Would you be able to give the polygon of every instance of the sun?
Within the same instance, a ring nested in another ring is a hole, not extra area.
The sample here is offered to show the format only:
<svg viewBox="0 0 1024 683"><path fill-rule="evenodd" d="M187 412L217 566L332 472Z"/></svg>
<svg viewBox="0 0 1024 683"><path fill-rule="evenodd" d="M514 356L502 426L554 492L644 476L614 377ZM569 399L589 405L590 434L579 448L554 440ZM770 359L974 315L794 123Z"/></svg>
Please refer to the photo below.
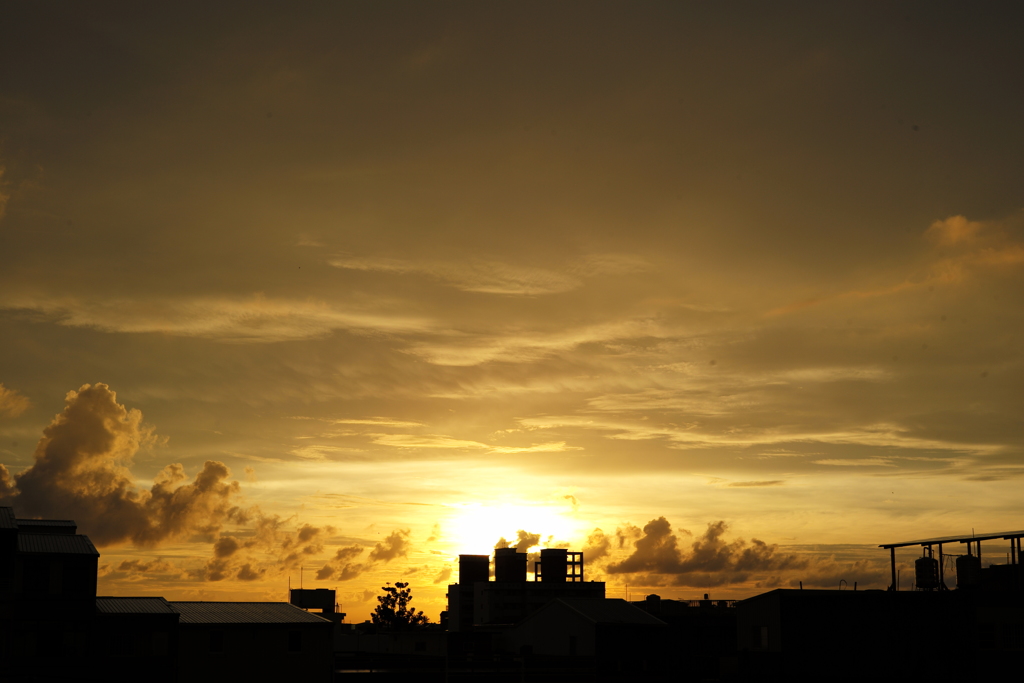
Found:
<svg viewBox="0 0 1024 683"><path fill-rule="evenodd" d="M547 504L522 504L500 503L492 504L462 503L451 505L452 513L444 527L444 540L453 555L464 554L490 554L500 538L504 538L514 545L520 530L541 536L537 547L544 547L549 540L554 543L573 541L576 537L576 523L569 516L567 507Z"/></svg>

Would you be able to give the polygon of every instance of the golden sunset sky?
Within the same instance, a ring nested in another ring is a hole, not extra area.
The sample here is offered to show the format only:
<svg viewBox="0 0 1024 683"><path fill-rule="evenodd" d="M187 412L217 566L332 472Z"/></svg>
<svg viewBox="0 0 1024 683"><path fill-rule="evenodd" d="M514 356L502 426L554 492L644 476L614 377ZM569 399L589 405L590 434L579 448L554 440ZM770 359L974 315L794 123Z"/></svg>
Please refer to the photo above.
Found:
<svg viewBox="0 0 1024 683"><path fill-rule="evenodd" d="M460 553L488 553L500 540L532 550L557 545L586 550L588 577L608 581L608 596L745 597L781 585L886 587L889 555L876 544L923 537L1024 528L1024 46L1020 3L798 3L568 2L78 3L6 2L0 9L0 500L22 516L75 518L101 549L100 594L165 596L170 599L285 599L287 584L334 588L351 621L365 619L384 581L410 580L417 605L436 621Z"/></svg>

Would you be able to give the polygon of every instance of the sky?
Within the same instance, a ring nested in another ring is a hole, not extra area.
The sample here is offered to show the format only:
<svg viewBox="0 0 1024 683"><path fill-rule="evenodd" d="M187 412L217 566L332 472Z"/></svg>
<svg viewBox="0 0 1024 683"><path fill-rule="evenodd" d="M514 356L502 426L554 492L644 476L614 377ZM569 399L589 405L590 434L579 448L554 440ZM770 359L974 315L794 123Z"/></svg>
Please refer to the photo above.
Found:
<svg viewBox="0 0 1024 683"><path fill-rule="evenodd" d="M74 518L101 550L99 593L213 600L284 600L289 584L334 589L350 621L365 620L385 582L410 581L416 606L437 620L460 553L487 554L498 545L584 550L587 578L606 581L608 597L741 598L781 586L885 588L889 557L878 543L1024 528L1024 367L1024 47L1018 3L686 3L674 2L338 3L7 3L0 29L0 499L23 517ZM998 559L1009 550L993 540L985 554ZM904 573L919 550L898 555Z"/></svg>

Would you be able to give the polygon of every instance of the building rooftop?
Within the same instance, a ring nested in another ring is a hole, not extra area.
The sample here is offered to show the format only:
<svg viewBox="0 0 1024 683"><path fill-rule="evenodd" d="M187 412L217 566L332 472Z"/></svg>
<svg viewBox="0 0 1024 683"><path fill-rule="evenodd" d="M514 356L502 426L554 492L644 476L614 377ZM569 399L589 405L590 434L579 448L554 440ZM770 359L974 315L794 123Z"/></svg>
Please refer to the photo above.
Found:
<svg viewBox="0 0 1024 683"><path fill-rule="evenodd" d="M84 535L70 535L47 533L28 533L20 532L18 536L18 552L25 553L78 554L99 556L99 553L88 537Z"/></svg>
<svg viewBox="0 0 1024 683"><path fill-rule="evenodd" d="M0 529L18 529L15 520L15 516L11 507L0 507Z"/></svg>
<svg viewBox="0 0 1024 683"><path fill-rule="evenodd" d="M601 624L620 623L658 625L665 626L664 622L621 599L583 598L564 598L554 601L562 603L591 622Z"/></svg>
<svg viewBox="0 0 1024 683"><path fill-rule="evenodd" d="M102 596L96 598L97 613L112 614L179 614L163 597L118 597Z"/></svg>
<svg viewBox="0 0 1024 683"><path fill-rule="evenodd" d="M887 549L919 545L924 546L957 542L964 543L996 539L1003 539L1020 538L1024 537L1024 530L1012 531L996 532L984 534L973 534L968 535L940 537L901 542L881 544L878 547Z"/></svg>
<svg viewBox="0 0 1024 683"><path fill-rule="evenodd" d="M179 623L188 624L271 623L331 623L321 617L284 602L185 602L175 601L168 604L181 614Z"/></svg>
<svg viewBox="0 0 1024 683"><path fill-rule="evenodd" d="M53 533L73 535L77 532L77 524L72 520L27 519L19 519L15 519L19 531L30 533Z"/></svg>

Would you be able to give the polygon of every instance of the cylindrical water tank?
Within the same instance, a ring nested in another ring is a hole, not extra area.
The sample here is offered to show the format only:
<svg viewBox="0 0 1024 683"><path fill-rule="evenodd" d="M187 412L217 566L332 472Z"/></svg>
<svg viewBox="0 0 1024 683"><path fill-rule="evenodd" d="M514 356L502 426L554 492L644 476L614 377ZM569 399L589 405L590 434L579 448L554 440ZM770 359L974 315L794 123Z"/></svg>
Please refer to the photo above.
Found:
<svg viewBox="0 0 1024 683"><path fill-rule="evenodd" d="M527 577L527 554L518 552L516 548L497 548L495 552L495 582L525 582Z"/></svg>
<svg viewBox="0 0 1024 683"><path fill-rule="evenodd" d="M477 582L487 582L489 578L489 561L490 559L488 555L468 555L464 554L459 556L459 583L465 585L471 585Z"/></svg>
<svg viewBox="0 0 1024 683"><path fill-rule="evenodd" d="M917 589L932 590L939 588L939 570L938 561L931 557L920 557L915 562L915 581Z"/></svg>
<svg viewBox="0 0 1024 683"><path fill-rule="evenodd" d="M970 555L966 556L959 556L956 560L957 588L961 588L978 585L980 582L981 568L981 561L977 556Z"/></svg>
<svg viewBox="0 0 1024 683"><path fill-rule="evenodd" d="M567 549L542 549L540 553L541 571L541 582L565 583L567 576Z"/></svg>

